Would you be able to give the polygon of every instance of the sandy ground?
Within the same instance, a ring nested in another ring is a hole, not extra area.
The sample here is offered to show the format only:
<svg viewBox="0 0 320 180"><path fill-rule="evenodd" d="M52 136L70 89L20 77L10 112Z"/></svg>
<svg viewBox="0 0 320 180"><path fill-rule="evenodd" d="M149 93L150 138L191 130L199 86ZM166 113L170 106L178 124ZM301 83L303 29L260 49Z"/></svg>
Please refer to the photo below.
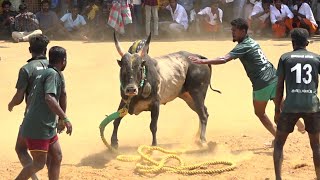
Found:
<svg viewBox="0 0 320 180"><path fill-rule="evenodd" d="M106 148L100 139L98 126L105 115L115 111L120 100L119 85L119 68L116 61L119 57L112 42L92 43L61 41L52 41L49 46L59 45L65 47L68 52L68 65L64 73L67 85L68 101L67 113L73 123L74 131L71 137L64 134L59 136L63 154L63 159L61 171L61 179L143 179L148 177L139 175L134 172L135 163L119 162ZM272 136L267 132L253 113L251 85L239 60L235 60L225 65L214 67L212 79L213 86L222 91L222 95L209 90L206 100L206 104L210 115L207 128L207 140L218 143L214 151L206 154L195 154L184 157L188 163L194 163L206 160L231 160L237 163L237 167L234 171L211 175L204 175L188 176L166 173L162 173L152 178L161 179L274 179L273 163L272 156L273 149L265 147L264 143L272 140ZM13 179L21 171L21 166L15 153L14 148L18 128L23 118L24 104L14 108L14 111L10 113L7 109L7 105L13 94L19 68L31 57L28 51L28 43L15 44L8 42L0 42L0 75L1 79L0 94L0 111L1 117L0 144L0 179ZM186 148L195 148L194 141L194 136L198 127L198 119L196 114L188 108L184 101L178 99L161 107L158 128L158 145L171 149ZM284 150L283 179L313 179L315 175L312 160L312 153L309 147L307 134L301 134L296 131L289 137ZM151 42L150 55L154 57L168 53L183 50L201 54L208 57L214 57L225 54L236 45L228 39L224 40L216 40L211 39L205 41ZM138 116L126 116L120 125L119 136L120 151L134 153L139 145L151 144L151 133L149 129L150 113L145 111ZM276 67L280 54L291 50L291 41L258 40L266 55ZM319 42L313 42L308 49L319 53ZM271 101L267 109L267 113L272 119L274 106ZM47 170L45 169L37 174L43 179L47 179ZM112 124L106 128L106 139L110 139ZM127 42L122 42L123 49L128 49L131 43ZM307 164L299 169L294 167L300 164Z"/></svg>

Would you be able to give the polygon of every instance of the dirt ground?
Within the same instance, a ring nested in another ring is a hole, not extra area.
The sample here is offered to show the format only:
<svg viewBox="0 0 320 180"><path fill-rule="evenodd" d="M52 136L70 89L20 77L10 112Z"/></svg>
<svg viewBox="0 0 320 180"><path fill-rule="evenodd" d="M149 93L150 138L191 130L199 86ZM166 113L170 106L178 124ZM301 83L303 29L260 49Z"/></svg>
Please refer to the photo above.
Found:
<svg viewBox="0 0 320 180"><path fill-rule="evenodd" d="M68 101L67 113L73 123L74 131L71 137L61 133L59 139L62 147L63 157L61 172L61 179L144 179L149 177L140 175L134 172L135 163L120 162L106 148L100 139L98 126L105 115L115 112L120 101L119 84L119 68L116 60L120 58L112 42L94 43L63 41L54 41L49 44L49 48L55 45L63 46L67 49L68 57L68 65L64 73L67 85ZM272 156L273 149L265 147L264 143L271 141L272 137L262 125L253 113L251 84L239 60L235 60L225 65L213 67L212 83L215 88L221 90L222 95L209 90L206 100L206 104L210 115L207 128L207 140L218 143L213 152L202 154L201 153L183 156L187 163L194 163L206 160L230 160L236 162L237 166L235 170L213 175L201 175L187 176L168 173L163 173L151 178L156 179L230 179L234 180L243 179L274 179L273 163ZM0 75L1 79L0 94L0 111L1 117L0 144L0 179L14 179L22 168L15 153L14 149L17 132L22 119L25 105L23 104L14 108L13 112L7 111L7 105L15 92L15 85L19 68L31 57L28 51L28 43L21 43L17 44L0 41ZM194 144L194 137L198 127L198 117L182 100L178 99L161 107L158 128L158 145L169 149L190 148L197 148ZM314 179L315 175L312 160L312 154L309 144L307 134L301 134L296 131L290 135L284 150L283 179ZM236 45L230 39L220 40L211 39L207 41L152 42L150 46L150 55L154 57L181 50L185 50L213 58L227 53ZM138 146L151 144L151 133L149 129L150 117L150 112L144 112L137 116L126 116L119 127L119 150L130 154L135 153ZM291 42L287 40L278 41L267 39L262 39L258 41L269 60L276 66L281 54L291 50ZM308 49L315 52L319 52L319 42L315 42L309 45ZM267 114L273 119L274 105L271 101L267 108ZM45 169L37 174L43 179L47 179L47 170ZM110 124L105 132L108 141L113 127ZM131 42L121 42L123 49L128 49ZM297 168L295 167L304 163L303 167Z"/></svg>

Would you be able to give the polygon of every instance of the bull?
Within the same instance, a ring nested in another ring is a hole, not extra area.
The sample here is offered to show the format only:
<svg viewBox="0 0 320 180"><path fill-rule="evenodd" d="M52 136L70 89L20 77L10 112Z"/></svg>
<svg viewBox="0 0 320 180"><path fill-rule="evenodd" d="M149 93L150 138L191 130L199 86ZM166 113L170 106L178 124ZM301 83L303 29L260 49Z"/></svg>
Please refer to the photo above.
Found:
<svg viewBox="0 0 320 180"><path fill-rule="evenodd" d="M156 58L152 58L147 54L151 38L150 34L142 50L137 53L124 53L115 34L114 35L114 42L121 59L117 61L120 67L120 78L121 86L120 90L122 99L118 109L119 110L126 106L129 114L133 114L137 115L143 111L151 111L151 118L150 129L152 133L152 145L157 146L157 139L156 135L157 131L157 125L160 107L161 104L165 104L173 100L178 97L184 100L190 108L198 114L199 120L199 127L197 136L200 136L200 143L206 143L206 127L209 114L204 103L209 85L212 90L219 92L220 91L212 89L210 82L211 78L211 66L192 63L188 58L191 55L195 55L188 52L182 51L169 54ZM122 117L115 119L113 132L111 138L111 144L114 148L118 148L118 141L117 134L119 125L121 121ZM197 55L201 58L205 58L203 56Z"/></svg>

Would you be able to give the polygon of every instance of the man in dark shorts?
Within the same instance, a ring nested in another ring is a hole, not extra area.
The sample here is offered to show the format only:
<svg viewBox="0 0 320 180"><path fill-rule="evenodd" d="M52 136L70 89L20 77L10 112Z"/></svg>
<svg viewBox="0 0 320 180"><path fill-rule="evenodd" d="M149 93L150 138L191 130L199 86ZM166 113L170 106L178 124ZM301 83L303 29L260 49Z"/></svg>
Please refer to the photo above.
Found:
<svg viewBox="0 0 320 180"><path fill-rule="evenodd" d="M201 64L210 64L215 65L224 64L234 59L239 58L244 67L246 72L252 83L253 89L253 104L255 113L267 130L274 136L276 131L275 127L265 112L265 110L269 100L273 100L275 98L275 94L277 82L276 70L273 65L269 62L267 58L262 51L258 43L248 36L247 32L248 28L247 20L240 18L231 21L232 29L233 42L238 42L237 46L227 54L225 56L210 60L206 59L201 59L193 56L189 57L194 63ZM303 133L304 129L303 124L299 124L299 131Z"/></svg>
<svg viewBox="0 0 320 180"><path fill-rule="evenodd" d="M25 96L26 106L28 106L27 100L33 86L34 86L34 82L37 76L45 69L46 69L49 63L46 57L47 46L50 40L44 35L35 35L30 37L29 42L30 45L29 50L32 56L32 58L27 61L28 63L20 68L20 69L16 86L17 91L8 105L8 111L12 111L14 106L21 104ZM28 164L32 163L31 155L30 157L25 141L25 139L21 136L21 132L19 131L16 143L15 149L19 159L23 167L27 166ZM37 179L35 173L32 177L32 179Z"/></svg>
<svg viewBox="0 0 320 180"><path fill-rule="evenodd" d="M297 122L299 118L303 118L305 124L305 128L308 133L313 154L313 158L317 179L320 179L320 146L319 142L320 128L320 104L317 96L318 82L318 75L320 72L320 56L314 53L307 51L305 47L309 44L308 40L309 34L306 29L296 28L291 31L293 51L282 55L279 61L277 73L278 77L275 105L276 119L278 120L274 148L274 152L273 156L276 179L281 180L281 168L283 160L283 147L289 134L293 131L295 123ZM283 97L284 85L284 81L286 85L286 97L282 107L281 102Z"/></svg>
<svg viewBox="0 0 320 180"><path fill-rule="evenodd" d="M31 163L24 167L16 179L22 180L30 178L32 174L37 172L43 168L47 161L47 156L50 155L51 157L50 165L48 167L48 173L49 179L59 179L61 161L62 159L62 154L56 130L57 122L57 116L62 119L67 129L66 133L71 135L72 131L72 126L61 106L59 104L59 100L62 92L65 87L64 79L62 73L66 66L66 51L63 47L53 46L49 52L49 66L41 74L37 76L32 89L28 98L28 108L21 129L22 136L26 139L26 143L33 159Z"/></svg>

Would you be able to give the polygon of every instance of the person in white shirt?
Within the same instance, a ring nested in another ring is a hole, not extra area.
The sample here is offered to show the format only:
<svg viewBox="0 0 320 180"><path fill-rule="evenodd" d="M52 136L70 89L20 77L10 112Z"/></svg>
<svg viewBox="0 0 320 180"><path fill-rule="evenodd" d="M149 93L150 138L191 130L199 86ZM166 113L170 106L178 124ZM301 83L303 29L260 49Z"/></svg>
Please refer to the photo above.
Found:
<svg viewBox="0 0 320 180"><path fill-rule="evenodd" d="M219 32L222 28L222 24L223 12L218 6L218 0L213 0L211 6L205 8L198 13L198 16L200 20L202 29L206 32Z"/></svg>
<svg viewBox="0 0 320 180"><path fill-rule="evenodd" d="M63 23L65 28L70 32L70 36L74 36L72 37L75 38L80 35L84 40L87 40L87 38L84 34L84 30L86 23L84 17L79 14L79 11L77 6L74 6L71 13L67 13L60 19Z"/></svg>
<svg viewBox="0 0 320 180"><path fill-rule="evenodd" d="M286 36L286 33L292 30L293 29L292 24L294 15L293 14L290 10L287 5L283 4L282 4L281 0L274 0L274 6L270 7L270 19L271 19L273 35L277 38L281 38Z"/></svg>
<svg viewBox="0 0 320 180"><path fill-rule="evenodd" d="M169 5L165 8L170 11L172 17L172 21L168 21L162 22L159 23L159 27L160 31L176 36L177 34L181 34L183 32L187 30L188 26L188 16L185 9L179 3L178 5L176 0L169 0Z"/></svg>
<svg viewBox="0 0 320 180"><path fill-rule="evenodd" d="M78 7L76 6L74 6L71 13L66 13L60 20L64 23L64 27L70 32L75 31L77 31L84 27L85 24L86 26L86 22L83 16L78 13Z"/></svg>
<svg viewBox="0 0 320 180"><path fill-rule="evenodd" d="M258 0L246 0L246 2L244 8L244 19L248 19L250 17L253 10L254 5L259 2L261 2L261 0L260 1Z"/></svg>
<svg viewBox="0 0 320 180"><path fill-rule="evenodd" d="M293 26L303 28L308 30L310 35L313 35L316 31L318 26L315 19L312 11L309 5L310 4L305 3L305 1L303 0L298 0L296 3L298 4L294 6L293 14L294 14Z"/></svg>
<svg viewBox="0 0 320 180"><path fill-rule="evenodd" d="M253 32L255 34L259 34L263 31L271 27L270 18L270 12L271 0L263 0L259 2L258 2L254 5L253 10L248 18L248 21L249 27Z"/></svg>

